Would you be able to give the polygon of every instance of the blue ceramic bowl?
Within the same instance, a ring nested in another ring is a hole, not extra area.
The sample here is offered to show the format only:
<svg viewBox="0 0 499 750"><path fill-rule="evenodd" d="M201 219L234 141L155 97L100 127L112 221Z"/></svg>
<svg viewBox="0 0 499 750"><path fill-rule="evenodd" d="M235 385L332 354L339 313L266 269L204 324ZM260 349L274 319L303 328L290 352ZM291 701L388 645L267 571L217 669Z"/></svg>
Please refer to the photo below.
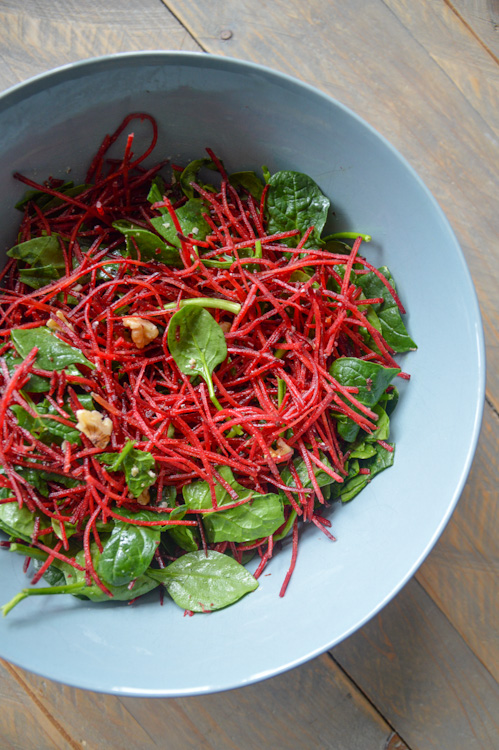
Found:
<svg viewBox="0 0 499 750"><path fill-rule="evenodd" d="M154 594L134 605L84 603L69 597L31 597L0 622L0 656L25 668L76 687L121 694L158 697L199 694L236 687L270 677L307 661L346 638L382 608L411 577L435 543L453 511L468 473L479 432L484 392L484 356L481 323L475 292L460 248L441 210L413 170L381 136L345 107L311 87L260 66L215 56L170 52L142 52L108 57L70 65L17 86L0 97L0 249L13 244L20 214L12 207L24 190L11 176L16 170L41 181L49 175L82 177L99 142L131 111L146 111L159 121L158 158L171 157L180 164L202 155L207 145L224 158L229 171L268 166L271 171L288 168L309 173L333 202L335 215L330 228L368 231L375 239L365 250L374 265L389 265L409 313L408 324L420 350L402 358L404 368L412 374L392 423L398 451L394 467L381 475L349 505L331 509L330 516L338 541L334 544L313 527L302 536L296 570L284 599L277 595L289 564L289 545L274 558L258 590L231 607L213 614L188 617L169 599L161 608ZM0 556L0 600L5 603L26 584L20 557L5 553Z"/></svg>

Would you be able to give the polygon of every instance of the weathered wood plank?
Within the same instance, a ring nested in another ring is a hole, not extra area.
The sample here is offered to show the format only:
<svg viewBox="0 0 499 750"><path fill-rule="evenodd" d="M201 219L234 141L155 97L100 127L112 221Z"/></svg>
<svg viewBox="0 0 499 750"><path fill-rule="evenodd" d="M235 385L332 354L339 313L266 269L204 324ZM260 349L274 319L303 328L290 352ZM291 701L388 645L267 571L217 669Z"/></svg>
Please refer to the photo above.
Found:
<svg viewBox="0 0 499 750"><path fill-rule="evenodd" d="M398 596L374 619L361 630L333 650L332 654L354 681L361 685L366 694L414 750L441 750L446 747L455 750L482 750L499 746L499 727L497 720L499 701L499 686L477 659L417 582L412 580Z"/></svg>
<svg viewBox="0 0 499 750"><path fill-rule="evenodd" d="M471 30L496 59L499 59L499 4L497 0L445 0L447 5L468 25Z"/></svg>
<svg viewBox="0 0 499 750"><path fill-rule="evenodd" d="M19 679L12 666L0 660L0 748L7 750L69 750L78 746L73 743L70 737L30 691L23 679Z"/></svg>
<svg viewBox="0 0 499 750"><path fill-rule="evenodd" d="M214 0L195 0L187 4L179 0L162 0L208 51L260 62L312 83L351 107L387 137L416 168L446 212L460 240L479 294L488 346L488 398L499 410L499 318L497 307L499 292L498 248L491 239L499 235L499 213L496 205L499 146L497 136L497 111L487 97L492 96L490 55L462 23L453 23L449 30L443 22L434 23L435 8L442 0L428 0L416 3L400 3L411 16L411 31L407 29L402 18L382 2L354 0L348 3L334 3L317 0L304 4L296 0L273 0L257 7L249 0L220 5ZM463 90L429 54L429 48L438 52L439 60L453 70ZM466 73L457 73L459 59L461 71L471 68L475 81L465 88ZM466 94L471 88L481 93L470 102ZM415 35L417 27L426 40L426 48Z"/></svg>
<svg viewBox="0 0 499 750"><path fill-rule="evenodd" d="M76 0L68 0L64 3L47 0L31 0L21 3L14 0L3 0L0 6L0 90L43 71L77 60L111 53L145 49L170 49L200 51L200 47L167 9L157 0L142 0L140 4L118 0L87 0L83 3Z"/></svg>
<svg viewBox="0 0 499 750"><path fill-rule="evenodd" d="M499 482L499 470L497 448L499 441L499 417L486 407L480 440L470 476L457 508L437 545L417 574L417 578L494 677L499 681L499 551L497 543L499 536L499 507L497 501Z"/></svg>
<svg viewBox="0 0 499 750"><path fill-rule="evenodd" d="M81 747L87 750L121 750L124 746L150 750L167 746L171 750L187 750L193 748L204 750L245 750L250 747L267 746L293 750L305 748L312 750L383 750L391 743L390 747L407 750L406 746L328 655L324 656L291 672L260 684L216 695L178 699L139 699L100 695L53 683L14 667L8 667L47 715L55 717L71 741L66 747ZM19 713L23 718L24 743L13 746L23 750L44 750L45 746L36 740L38 713L31 713L28 697L20 694ZM1 720L5 725L4 735L12 743L9 721ZM0 662L0 696L2 692L2 674Z"/></svg>

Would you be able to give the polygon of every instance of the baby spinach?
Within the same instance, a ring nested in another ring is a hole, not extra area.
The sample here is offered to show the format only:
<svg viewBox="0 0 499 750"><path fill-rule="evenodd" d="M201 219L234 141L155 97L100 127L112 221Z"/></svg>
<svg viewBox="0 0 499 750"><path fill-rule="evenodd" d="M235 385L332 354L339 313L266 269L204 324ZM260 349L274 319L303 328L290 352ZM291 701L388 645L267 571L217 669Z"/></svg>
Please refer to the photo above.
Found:
<svg viewBox="0 0 499 750"><path fill-rule="evenodd" d="M187 165L180 176L180 185L185 195L189 198L193 198L195 194L195 191L191 184L193 182L198 182L198 173L203 167L217 172L217 168L213 161L209 158L202 158L194 160ZM201 183L201 186L205 187L210 190L214 190L211 185L206 186Z"/></svg>
<svg viewBox="0 0 499 750"><path fill-rule="evenodd" d="M294 467L304 488L309 488L313 486L305 463L301 456L293 460ZM331 476L318 466L314 465L313 470L318 486L321 487L327 486L335 481ZM296 483L288 466L286 466L281 473L282 482L289 487L296 487ZM333 470L330 462L326 455L320 452L319 456L324 465Z"/></svg>
<svg viewBox="0 0 499 750"><path fill-rule="evenodd" d="M192 552L185 554L162 570L149 570L148 575L165 586L169 594L177 604L184 609L196 612L207 612L223 608L235 602L248 593L258 588L258 582L246 569L232 558L213 550Z"/></svg>
<svg viewBox="0 0 499 750"><path fill-rule="evenodd" d="M156 234L150 231L125 220L120 220L113 223L113 227L122 233L126 239L126 246L128 255L135 258L137 255L137 248L140 251L141 259L147 261L158 261L176 267L182 267L183 263L179 255L178 249L167 245L163 239Z"/></svg>
<svg viewBox="0 0 499 750"><path fill-rule="evenodd" d="M52 234L31 239L17 245L10 249L7 253L10 257L27 263L32 267L19 269L19 280L35 289L42 287L63 276L65 272L65 260L58 235Z"/></svg>
<svg viewBox="0 0 499 750"><path fill-rule="evenodd" d="M334 361L329 370L339 383L345 386L358 387L358 393L353 394L358 401L372 409L378 402L393 378L400 372L400 368L390 368L371 362L352 357L342 357ZM359 433L359 427L350 417L341 414L335 415L339 435L345 440L351 442L355 441Z"/></svg>
<svg viewBox="0 0 499 750"><path fill-rule="evenodd" d="M191 198L184 204L176 209L175 213L179 222L183 236L193 233L194 239L204 240L207 235L211 233L211 228L203 217L203 213L207 213L207 209L201 200L196 198ZM163 213L161 216L152 218L151 223L155 230L172 245L178 248L182 245L169 213Z"/></svg>
<svg viewBox="0 0 499 750"><path fill-rule="evenodd" d="M166 532L169 536L180 548L190 552L198 550L199 546L198 544L199 532L191 527L178 525L179 526L171 526L166 528ZM182 520L187 512L187 508L185 505L176 507L169 515L170 520Z"/></svg>
<svg viewBox="0 0 499 750"><path fill-rule="evenodd" d="M45 326L35 328L25 329L12 329L11 338L19 355L23 358L27 357L33 348L37 347L36 365L41 369L50 371L61 370L72 364L81 364L95 370L95 365L86 358L80 350L62 341Z"/></svg>
<svg viewBox="0 0 499 750"><path fill-rule="evenodd" d="M134 448L135 441L128 440L123 449L119 452L102 453L96 456L97 460L108 468L112 472L124 470L127 485L130 492L134 497L139 497L143 491L154 484L157 478L155 471L155 460L150 452Z"/></svg>
<svg viewBox="0 0 499 750"><path fill-rule="evenodd" d="M358 393L353 394L355 398L364 405L371 407L375 405L394 377L400 372L400 368L385 367L376 363L352 357L342 357L335 360L331 366L329 372L341 385L358 388Z"/></svg>
<svg viewBox="0 0 499 750"><path fill-rule="evenodd" d="M314 226L314 233L307 243L306 247L319 240L327 218L330 202L312 178L302 173L290 171L281 171L272 175L268 181L269 187L266 200L267 222L267 230L269 234L291 230L298 229L301 234L283 241L291 247L296 247L303 234L310 226Z"/></svg>
<svg viewBox="0 0 499 750"><path fill-rule="evenodd" d="M34 531L36 515L29 510L26 506L20 507L16 501L13 502L0 504L0 530L12 537L30 541ZM44 519L40 519L41 523L39 528L47 528L48 525ZM8 489L7 492L12 493Z"/></svg>
<svg viewBox="0 0 499 750"><path fill-rule="evenodd" d="M224 541L237 542L242 543L269 536L275 532L284 522L283 502L279 495L272 493L263 495L242 486L235 479L230 468L222 465L217 469L223 477L238 494L238 500L250 498L248 503L223 511L223 505L230 504L234 501L225 488L217 483L215 487L216 502L222 509L203 515L203 524L208 540L213 543ZM191 510L212 508L212 503L210 489L208 483L204 481L197 481L183 487L183 494L186 505Z"/></svg>
<svg viewBox="0 0 499 750"><path fill-rule="evenodd" d="M227 355L227 347L223 331L208 311L203 308L189 305L184 307L172 316L168 330L168 348L178 367L184 374L201 376L207 384L210 397L217 408L221 408L215 395L213 382L211 375L216 366L222 363Z"/></svg>
<svg viewBox="0 0 499 750"><path fill-rule="evenodd" d="M395 450L390 451L376 443L371 444L374 449L375 454L365 459L360 458L349 462L349 475L342 484L338 483L333 486L333 497L344 503L351 501L372 479L377 474L393 465ZM371 474L359 474L359 468L368 468Z"/></svg>
<svg viewBox="0 0 499 750"><path fill-rule="evenodd" d="M120 586L126 584L140 576L147 570L159 545L161 533L160 527L142 526L127 523L123 521L116 521L110 537L105 543L98 562L97 571L98 575L113 586ZM134 520L153 521L158 520L157 514L150 511L140 511L136 513L122 509L120 509L119 514Z"/></svg>
<svg viewBox="0 0 499 750"><path fill-rule="evenodd" d="M393 297L384 284L373 271L356 277L356 282L363 290L366 298L383 298L383 303L374 303L371 307L377 314L380 324L382 334L388 345L396 352L400 353L417 349L417 346L408 333L404 323L399 309ZM387 266L381 266L379 270L395 290L395 284L392 276Z"/></svg>
<svg viewBox="0 0 499 750"><path fill-rule="evenodd" d="M241 172L236 172L229 175L229 181L234 187L238 188L240 187L248 191L255 199L259 201L263 193L264 185L261 179L252 171L239 171Z"/></svg>
<svg viewBox="0 0 499 750"><path fill-rule="evenodd" d="M80 433L76 428L76 418L68 403L64 405L67 412L67 419L74 422L75 426L71 427L48 417L53 416L61 416L58 410L46 399L36 404L26 395L26 399L32 409L38 416L34 417L18 404L9 407L15 413L19 425L44 442L55 442L60 443L64 440L77 445L81 444ZM83 394L78 395L82 407L89 410L93 410L93 400L90 394Z"/></svg>

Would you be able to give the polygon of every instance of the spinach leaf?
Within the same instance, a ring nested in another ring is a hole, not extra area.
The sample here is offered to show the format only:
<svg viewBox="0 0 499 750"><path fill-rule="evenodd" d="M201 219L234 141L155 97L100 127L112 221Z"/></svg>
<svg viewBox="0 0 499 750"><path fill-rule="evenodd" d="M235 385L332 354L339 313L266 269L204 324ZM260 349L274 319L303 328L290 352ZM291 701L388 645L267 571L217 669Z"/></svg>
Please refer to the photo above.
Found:
<svg viewBox="0 0 499 750"><path fill-rule="evenodd" d="M0 529L10 536L15 538L19 538L26 541L30 541L34 531L36 515L29 510L26 506L20 508L17 502L13 502L0 504ZM41 518L40 528L47 528L48 524Z"/></svg>
<svg viewBox="0 0 499 750"><path fill-rule="evenodd" d="M48 482L54 482L68 488L73 488L79 485L79 481L71 477L56 473L27 467L16 466L15 469L22 477L45 497L49 497L49 491Z"/></svg>
<svg viewBox="0 0 499 750"><path fill-rule="evenodd" d="M310 488L312 484L306 465L302 457L299 457L293 460L293 463L299 478L304 488ZM319 467L314 465L313 471L319 487L323 487L335 482L333 478ZM296 487L296 483L288 466L285 466L281 473L282 482L289 487ZM333 469L329 460L321 451L319 455L321 461L329 468Z"/></svg>
<svg viewBox="0 0 499 750"><path fill-rule="evenodd" d="M193 198L195 194L194 188L192 187L191 182L196 182L202 186L204 185L197 180L198 173L203 167L217 172L217 168L213 161L209 158L202 158L193 161L185 167L180 176L180 185L185 195L189 198ZM212 186L204 186L211 190Z"/></svg>
<svg viewBox="0 0 499 750"><path fill-rule="evenodd" d="M337 381L343 385L357 387L359 392L353 395L358 401L372 409L380 399L393 378L400 372L400 368L387 368L375 363L351 357L342 357L334 361L329 371ZM355 441L359 433L359 426L348 416L335 414L338 433L344 440L351 442Z"/></svg>
<svg viewBox="0 0 499 750"><path fill-rule="evenodd" d="M147 575L164 584L170 595L179 606L187 610L198 612L207 612L223 608L233 603L246 594L258 588L258 582L246 569L229 556L213 551L199 551L187 553L162 570L149 570Z"/></svg>
<svg viewBox="0 0 499 750"><path fill-rule="evenodd" d="M198 543L199 535L198 531L191 527L178 525L180 526L175 526L167 527L166 531L171 539L182 549L186 550L188 552L197 551L199 547ZM186 506L177 506L171 513L169 517L171 520L175 519L182 520L187 512Z"/></svg>
<svg viewBox="0 0 499 750"><path fill-rule="evenodd" d="M287 171L281 171L272 175L268 182L269 186L266 202L267 220L267 230L269 234L296 229L300 230L300 235L283 241L291 247L296 247L302 235L310 226L314 226L314 232L306 244L307 248L320 240L320 236L324 227L330 205L329 199L325 197L316 183L308 176L299 172Z"/></svg>
<svg viewBox="0 0 499 750"><path fill-rule="evenodd" d="M215 543L223 541L240 542L247 542L271 535L284 523L283 501L279 495L271 493L264 495L257 493L240 485L235 479L230 468L222 465L218 470L223 477L236 491L240 500L251 498L247 504L203 515L203 523L208 541ZM212 507L211 495L208 483L204 481L197 481L183 487L183 494L186 505L189 509L208 509ZM219 506L234 503L233 497L218 483L215 487L215 494Z"/></svg>
<svg viewBox="0 0 499 750"><path fill-rule="evenodd" d="M99 558L97 569L98 575L113 586L120 586L126 584L140 576L147 570L159 545L161 532L159 527L149 527L134 525L121 521L116 521L111 535L104 545L103 550ZM157 514L145 511L135 513L120 508L120 514L134 520L142 520L146 521L157 520Z"/></svg>
<svg viewBox="0 0 499 750"><path fill-rule="evenodd" d="M377 444L372 444L375 450L375 454L367 459L356 461L356 468L353 477L349 470L349 475L343 484L338 483L333 486L333 496L338 499L343 503L349 502L363 489L370 483L374 476L392 465L394 460L394 451L388 451L384 447ZM358 473L360 466L370 469L370 474L368 475Z"/></svg>
<svg viewBox="0 0 499 750"><path fill-rule="evenodd" d="M366 298L384 298L383 303L375 303L372 307L377 313L380 324L381 332L388 345L396 352L400 353L417 349L417 346L408 333L397 305L393 297L386 287L373 271L367 274L359 275L356 280L357 284L362 287ZM388 268L384 266L378 269L386 278L395 290L395 284L393 278Z"/></svg>
<svg viewBox="0 0 499 750"><path fill-rule="evenodd" d="M44 442L55 442L59 444L64 440L77 445L81 445L80 433L76 428L76 416L66 402L65 409L67 413L67 419L75 423L74 428L52 419L46 419L45 416L60 416L58 410L46 399L37 404L29 399L31 408L38 414L38 418L32 417L24 408L17 404L9 408L15 413L19 425ZM82 407L89 410L93 410L93 400L90 394L80 394L79 397Z"/></svg>
<svg viewBox="0 0 499 750"><path fill-rule="evenodd" d="M32 266L51 266L57 269L65 270L64 256L60 245L60 241L57 235L53 234L34 238L19 244L11 248L7 253L8 256L25 262Z"/></svg>
<svg viewBox="0 0 499 750"><path fill-rule="evenodd" d="M31 375L29 379L23 387L23 392L34 393L42 393L50 391L50 378L37 375ZM11 375L14 373L16 366L23 363L23 358L15 356L14 350L9 350L3 355L3 358ZM64 369L68 375L76 376L80 376L81 374L75 365L70 365L64 368Z"/></svg>
<svg viewBox="0 0 499 750"><path fill-rule="evenodd" d="M13 329L10 335L18 354L25 359L34 347L38 347L39 351L36 357L36 365L41 369L50 371L63 369L72 364L82 364L94 370L96 366L86 358L80 350L64 342L55 335L45 326L28 329Z"/></svg>
<svg viewBox="0 0 499 750"><path fill-rule="evenodd" d="M150 189L147 198L148 201L153 204L162 201L164 196L166 192L166 187L165 183L163 179L160 175L156 175L152 180ZM160 211L165 212L168 210L165 208L161 208Z"/></svg>
<svg viewBox="0 0 499 750"><path fill-rule="evenodd" d="M125 236L128 255L135 258L137 255L135 244L140 252L142 260L155 260L170 265L182 268L183 264L179 255L178 249L169 246L156 234L148 230L133 224L125 220L120 220L113 223L113 227L119 231Z"/></svg>
<svg viewBox="0 0 499 750"><path fill-rule="evenodd" d="M215 396L213 383L211 375L216 366L222 363L227 355L227 347L223 331L206 309L189 305L182 308L172 316L168 330L168 348L178 367L186 375L199 375L206 381L210 397L217 408L221 408Z"/></svg>
<svg viewBox="0 0 499 750"><path fill-rule="evenodd" d="M378 401L394 377L400 372L400 368L390 368L371 362L352 357L342 357L335 360L331 366L329 372L341 385L359 388L354 396L359 402L369 407L373 407Z"/></svg>
<svg viewBox="0 0 499 750"><path fill-rule="evenodd" d="M22 282L35 289L40 288L63 276L65 271L65 262L63 252L57 235L48 235L34 238L19 244L10 249L7 253L10 257L27 263L32 267L19 269L19 277Z"/></svg>
<svg viewBox="0 0 499 750"><path fill-rule="evenodd" d="M194 237L203 240L212 232L211 228L202 215L208 211L201 200L196 198L192 198L178 208L175 212L181 227L183 236L193 233ZM152 218L151 223L157 232L175 247L180 248L181 242L177 234L177 231L169 214L165 213L161 216Z"/></svg>
<svg viewBox="0 0 499 750"><path fill-rule="evenodd" d="M121 452L102 453L96 456L97 460L101 463L107 466L108 470L112 472L124 470L128 488L133 497L139 497L143 491L155 483L157 478L155 471L155 460L151 453L133 447L136 442L128 440Z"/></svg>
<svg viewBox="0 0 499 750"><path fill-rule="evenodd" d="M248 191L256 200L260 200L264 189L264 185L260 178L252 171L243 171L239 172L236 172L229 175L229 180L230 184L237 188L241 187Z"/></svg>

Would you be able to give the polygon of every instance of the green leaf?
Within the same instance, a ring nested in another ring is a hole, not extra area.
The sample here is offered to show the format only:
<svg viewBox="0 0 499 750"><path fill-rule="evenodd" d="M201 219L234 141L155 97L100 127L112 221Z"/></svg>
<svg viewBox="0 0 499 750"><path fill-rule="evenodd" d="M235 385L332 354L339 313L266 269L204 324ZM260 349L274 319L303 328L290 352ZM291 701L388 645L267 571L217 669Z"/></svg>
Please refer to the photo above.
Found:
<svg viewBox="0 0 499 750"><path fill-rule="evenodd" d="M159 527L142 526L134 525L121 521L116 521L114 528L109 538L104 545L98 564L97 571L98 575L113 586L120 586L128 583L141 575L147 570L160 543L161 531ZM119 514L135 520L141 520L146 521L157 520L156 514L145 511L134 513L121 509Z"/></svg>
<svg viewBox="0 0 499 750"><path fill-rule="evenodd" d="M299 172L287 171L281 171L272 175L268 182L269 186L266 202L267 218L267 230L269 234L291 230L298 229L301 234L283 241L291 247L296 247L303 234L310 226L314 226L314 232L306 244L307 248L319 240L326 221L330 203L329 199L325 197L316 183L308 176Z"/></svg>
<svg viewBox="0 0 499 750"><path fill-rule="evenodd" d="M38 414L38 418L32 417L24 408L17 404L9 408L15 413L19 425L46 443L55 442L59 444L64 440L77 445L81 445L80 433L76 428L76 418L68 403L64 404L67 412L67 419L75 423L75 427L71 427L55 420L45 417L50 415L61 416L58 410L46 399L36 404L26 396L30 403L31 409ZM93 400L90 394L80 394L79 399L84 409L93 410Z"/></svg>
<svg viewBox="0 0 499 750"><path fill-rule="evenodd" d="M168 348L178 367L184 374L201 376L207 383L210 396L213 400L215 396L211 375L216 366L222 363L227 355L227 347L223 331L208 311L203 308L189 305L184 307L172 316L168 330Z"/></svg>
<svg viewBox="0 0 499 750"><path fill-rule="evenodd" d="M304 488L309 488L313 486L305 463L301 456L293 460L293 463L299 478ZM333 478L319 467L313 464L313 472L319 487L323 487L335 482ZM296 487L296 483L288 466L285 466L281 473L282 482L289 487ZM332 466L326 455L320 452L319 455L321 461L329 468L333 470Z"/></svg>
<svg viewBox="0 0 499 750"><path fill-rule="evenodd" d="M200 199L192 198L175 211L176 215L181 227L182 233L185 236L193 233L193 242L196 238L203 241L211 232L211 228L203 217L203 213L207 213L207 209ZM157 232L169 242L177 248L181 248L181 242L169 213L165 213L161 216L152 218L151 223Z"/></svg>
<svg viewBox="0 0 499 750"><path fill-rule="evenodd" d="M180 548L190 552L198 550L199 546L198 544L199 532L191 527L178 525L165 528L170 537ZM187 510L186 506L178 506L169 515L170 520L176 519L181 521L184 517Z"/></svg>
<svg viewBox="0 0 499 750"><path fill-rule="evenodd" d="M342 503L349 502L367 486L375 476L385 469L393 465L395 451L387 451L383 446L374 443L371 444L375 451L374 455L368 458L349 462L349 474L344 483L338 483L333 486L333 498L341 500ZM360 467L370 469L369 475L359 473Z"/></svg>
<svg viewBox="0 0 499 750"><path fill-rule="evenodd" d="M260 200L264 189L264 185L261 179L252 171L239 171L241 172L236 172L229 175L229 180L230 184L237 188L241 187L248 191L256 200Z"/></svg>
<svg viewBox="0 0 499 750"><path fill-rule="evenodd" d="M341 385L358 388L358 393L353 394L358 401L366 406L371 407L375 405L394 377L400 372L400 368L390 368L371 362L352 357L343 357L335 360L331 366L329 372Z"/></svg>
<svg viewBox="0 0 499 750"><path fill-rule="evenodd" d="M179 255L178 249L167 245L163 239L154 233L125 220L120 220L113 223L113 227L119 231L125 236L128 256L137 257L136 246L139 249L142 260L153 260L177 267L182 267L183 265Z"/></svg>
<svg viewBox="0 0 499 750"><path fill-rule="evenodd" d="M180 176L180 185L185 195L189 198L193 198L195 194L194 188L191 186L191 182L196 182L202 186L204 185L198 181L198 173L203 167L217 172L217 168L213 161L209 158L202 158L200 159L194 160L186 166ZM212 186L208 186L210 190Z"/></svg>
<svg viewBox="0 0 499 750"><path fill-rule="evenodd" d="M14 502L0 504L0 529L10 536L15 538L19 538L26 541L30 541L34 531L36 515L29 510L25 505L21 509L16 501ZM40 528L47 528L48 525L44 519L40 519Z"/></svg>
<svg viewBox="0 0 499 750"><path fill-rule="evenodd" d="M156 482L157 476L155 472L155 460L151 453L146 451L134 448L134 441L128 440L121 452L107 453L102 453L95 457L101 463L107 466L109 471L113 472L121 470L125 472L125 477L130 493L135 497L139 497L144 490L151 486Z"/></svg>
<svg viewBox="0 0 499 750"><path fill-rule="evenodd" d="M393 297L386 287L374 272L370 272L358 276L355 283L362 288L367 299L383 298L383 303L375 303L371 306L377 313L383 337L389 346L396 352L400 353L417 349L417 346L408 333L404 323L399 309ZM396 291L395 283L388 268L384 266L378 269Z"/></svg>
<svg viewBox="0 0 499 750"><path fill-rule="evenodd" d="M81 364L95 370L95 365L86 358L80 350L62 341L45 326L28 329L12 329L11 338L19 355L23 358L27 357L34 347L38 347L38 353L36 357L36 366L43 370L58 371L65 369L70 364Z"/></svg>
<svg viewBox="0 0 499 750"><path fill-rule="evenodd" d="M252 498L245 504L225 510L219 510L212 513L203 514L203 524L208 541L215 543L224 541L237 542L247 542L269 536L275 532L284 522L283 502L279 495L272 493L262 495L240 485L235 479L230 468L226 466L221 466L216 469L238 494L238 500ZM191 510L212 508L211 494L208 483L204 481L197 481L183 487L183 494L186 505ZM218 482L215 486L215 492L218 506L236 502Z"/></svg>
<svg viewBox="0 0 499 750"><path fill-rule="evenodd" d="M148 201L153 204L162 201L164 196L166 192L166 187L165 183L163 179L159 174L153 178L149 192L147 198ZM165 208L163 209L158 209L163 212L168 210Z"/></svg>
<svg viewBox="0 0 499 750"><path fill-rule="evenodd" d="M19 244L11 248L7 253L8 256L25 262L32 266L51 266L57 269L65 270L64 256L61 247L58 235L53 234L34 238Z"/></svg>
<svg viewBox="0 0 499 750"><path fill-rule="evenodd" d="M170 595L178 605L184 609L197 612L207 612L223 608L235 602L248 593L258 588L258 582L245 568L229 556L213 551L197 551L188 553L179 558L163 570L149 570L149 576L164 584Z"/></svg>

